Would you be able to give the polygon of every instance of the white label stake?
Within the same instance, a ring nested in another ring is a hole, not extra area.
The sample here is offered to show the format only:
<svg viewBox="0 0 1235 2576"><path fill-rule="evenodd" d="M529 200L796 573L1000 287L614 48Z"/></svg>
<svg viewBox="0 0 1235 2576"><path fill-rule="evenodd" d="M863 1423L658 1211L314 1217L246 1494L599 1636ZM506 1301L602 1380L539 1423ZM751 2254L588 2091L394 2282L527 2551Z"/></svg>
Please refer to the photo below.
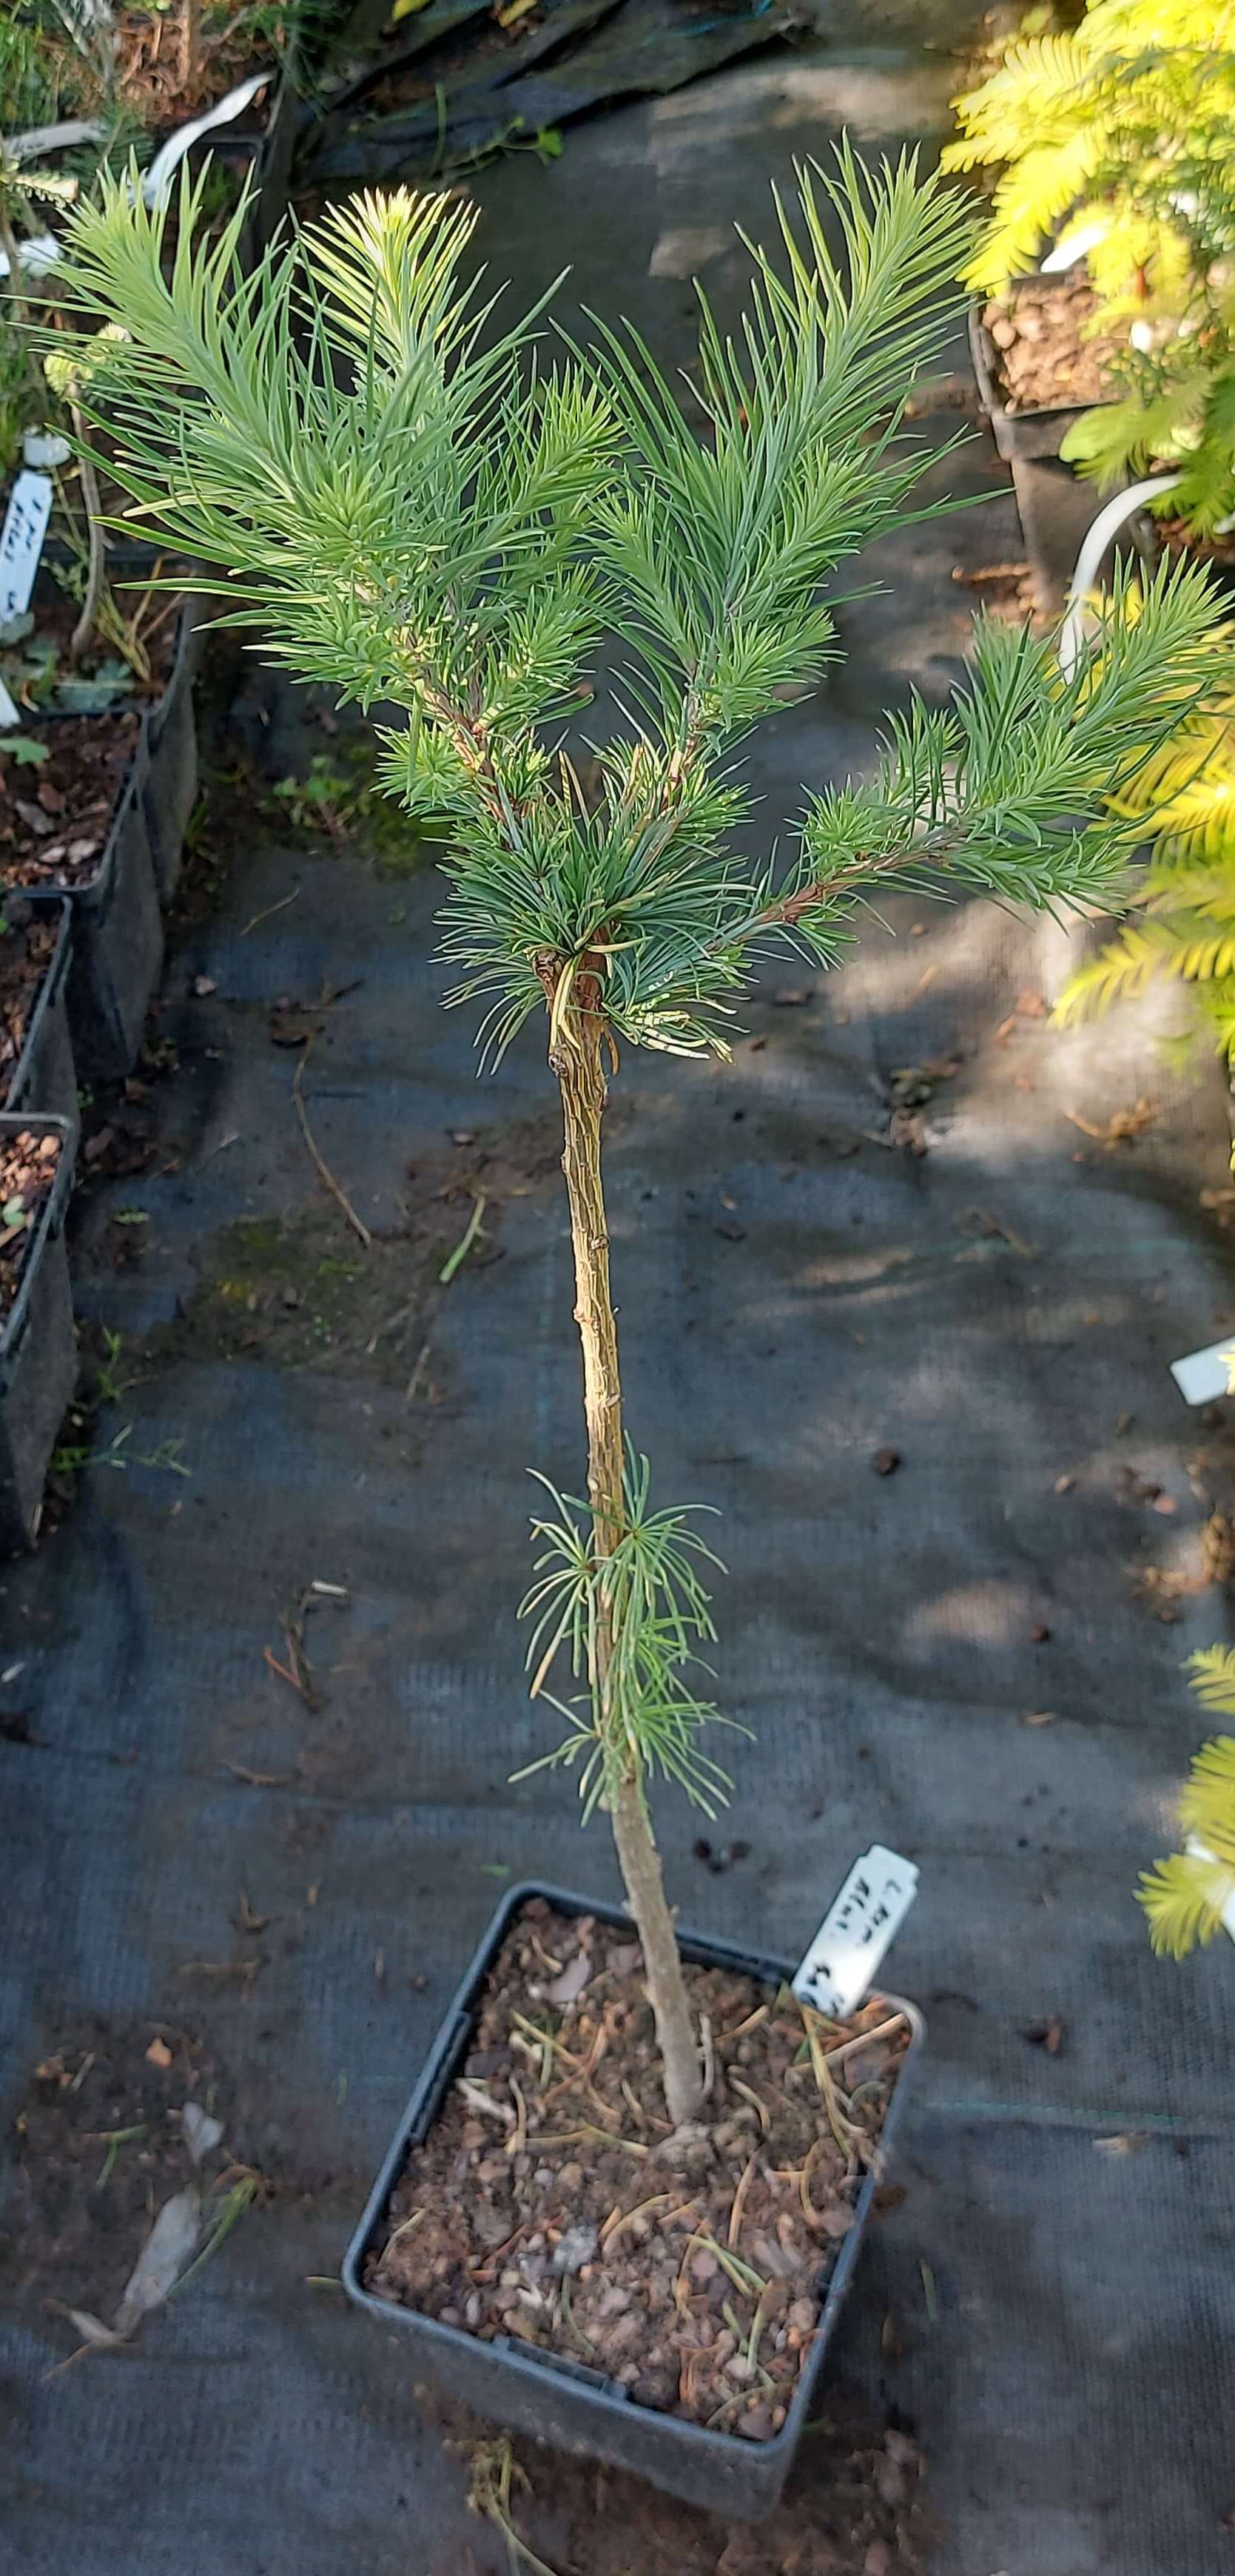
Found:
<svg viewBox="0 0 1235 2576"><path fill-rule="evenodd" d="M886 1847L876 1844L855 1863L804 1956L791 1985L796 1998L831 2018L845 2018L858 2007L915 1898L919 1874L916 1866Z"/></svg>
<svg viewBox="0 0 1235 2576"><path fill-rule="evenodd" d="M0 626L24 614L28 606L51 513L54 485L47 474L26 469L17 474L0 535Z"/></svg>
<svg viewBox="0 0 1235 2576"><path fill-rule="evenodd" d="M1187 1404L1198 1405L1227 1396L1231 1391L1231 1363L1235 1358L1235 1332L1224 1339L1170 1363L1170 1370Z"/></svg>

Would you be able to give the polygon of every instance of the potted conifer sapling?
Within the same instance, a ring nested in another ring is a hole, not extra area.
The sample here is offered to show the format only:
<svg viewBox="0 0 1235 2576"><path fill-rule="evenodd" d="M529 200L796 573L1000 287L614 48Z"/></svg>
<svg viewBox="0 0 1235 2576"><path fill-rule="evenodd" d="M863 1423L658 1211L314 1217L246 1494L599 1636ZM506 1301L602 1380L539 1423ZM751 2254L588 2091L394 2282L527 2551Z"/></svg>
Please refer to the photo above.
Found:
<svg viewBox="0 0 1235 2576"><path fill-rule="evenodd" d="M422 2368L497 2415L642 2470L696 2500L756 2513L779 2493L871 2191L910 2019L875 1999L844 2029L798 2009L771 1964L677 1935L652 1829L650 1788L666 1778L710 1813L729 1785L704 1740L718 1713L700 1686L713 1639L707 1543L692 1513L654 1507L646 1462L626 1440L601 1158L606 1094L627 1048L720 1056L759 958L786 944L826 969L846 953L866 903L896 890L986 892L1009 904L1092 903L1121 872L1131 828L1112 806L1212 672L1204 576L1166 571L1065 680L1050 645L1010 626L978 625L971 678L945 710L916 702L894 718L871 776L811 795L789 856L752 865L733 844L747 805L735 754L744 735L837 652L824 586L866 541L923 513L925 456L900 435L905 389L936 352L970 227L959 199L908 161L869 172L844 148L831 173L805 172L774 257L753 246L747 311L730 337L702 301L697 382L680 400L631 331L600 326L586 353L540 336L544 304L509 326L461 271L476 214L445 197L358 197L240 275L227 243L192 254L194 199L186 185L170 277L160 271L163 216L116 187L76 216L64 286L86 323L123 325L83 395L118 445L117 472L153 527L209 567L220 599L300 675L402 711L381 736L385 788L447 837L444 943L489 1066L538 1024L561 1105L586 1423L586 1497L549 1496L528 1609L533 1696L562 1711L554 1751L613 1829L628 1912L523 1888L507 1899L434 2049L348 2262L348 2286L418 2335ZM586 794L564 745L606 634L626 664Z"/></svg>

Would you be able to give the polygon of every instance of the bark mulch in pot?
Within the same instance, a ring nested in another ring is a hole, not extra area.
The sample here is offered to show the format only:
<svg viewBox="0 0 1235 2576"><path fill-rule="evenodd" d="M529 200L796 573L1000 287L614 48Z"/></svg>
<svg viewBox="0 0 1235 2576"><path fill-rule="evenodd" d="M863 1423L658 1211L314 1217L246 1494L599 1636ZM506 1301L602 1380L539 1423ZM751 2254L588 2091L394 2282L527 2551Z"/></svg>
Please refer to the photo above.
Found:
<svg viewBox="0 0 1235 2576"><path fill-rule="evenodd" d="M1009 414L1097 404L1110 396L1110 370L1123 345L1113 335L1086 336L1097 307L1097 298L1081 272L1073 271L1062 276L1019 281L1007 297L992 299L986 306L982 317L996 348L1001 390Z"/></svg>
<svg viewBox="0 0 1235 2576"><path fill-rule="evenodd" d="M60 934L60 922L43 915L30 917L30 908L18 897L8 900L0 917L0 1100L5 1096L21 1055L39 990L54 958Z"/></svg>
<svg viewBox="0 0 1235 2576"><path fill-rule="evenodd" d="M845 2025L805 2017L793 1998L728 1969L687 1966L688 1990L715 2069L706 2120L673 2132L667 2118L637 1942L589 1917L563 1917L537 1898L519 1915L488 1979L471 2051L422 2144L413 2149L390 2201L390 2234L364 2271L369 2292L490 2340L501 2334L587 2362L625 2384L636 2402L758 2441L779 2431L818 2325L827 2275L852 2224L855 2198L872 2161L910 2031L904 2019L873 1998Z"/></svg>
<svg viewBox="0 0 1235 2576"><path fill-rule="evenodd" d="M114 805L137 744L141 719L135 708L98 717L63 717L48 722L38 737L46 749L46 759L14 769L0 756L0 780L7 792L0 799L0 881L6 887L80 887L92 882L105 849Z"/></svg>
<svg viewBox="0 0 1235 2576"><path fill-rule="evenodd" d="M25 713L24 737L38 744L43 757L18 763L0 744L0 884L6 886L80 888L93 880L106 843L113 807L136 748L142 709L160 700L170 676L177 643L179 595L159 600L148 636L148 673L132 679L113 705L100 712L66 713L25 696L21 664L6 669L9 686ZM36 632L39 641L57 645L57 668L68 670L67 650L76 614L72 601L60 597L38 607ZM80 677L88 681L113 656L105 640L83 658ZM122 610L130 607L125 590L116 593ZM114 578L122 585L131 577L121 570Z"/></svg>
<svg viewBox="0 0 1235 2576"><path fill-rule="evenodd" d="M0 1140L0 1331L5 1325L17 1297L29 1245L41 1211L54 1183L63 1143L58 1135L19 1131Z"/></svg>
<svg viewBox="0 0 1235 2576"><path fill-rule="evenodd" d="M1235 533L1202 535L1190 529L1182 521L1159 517L1156 521L1157 534L1163 549L1173 557L1184 555L1207 566L1212 572L1223 575L1227 585L1235 571ZM1170 471L1169 465L1162 465L1162 472Z"/></svg>

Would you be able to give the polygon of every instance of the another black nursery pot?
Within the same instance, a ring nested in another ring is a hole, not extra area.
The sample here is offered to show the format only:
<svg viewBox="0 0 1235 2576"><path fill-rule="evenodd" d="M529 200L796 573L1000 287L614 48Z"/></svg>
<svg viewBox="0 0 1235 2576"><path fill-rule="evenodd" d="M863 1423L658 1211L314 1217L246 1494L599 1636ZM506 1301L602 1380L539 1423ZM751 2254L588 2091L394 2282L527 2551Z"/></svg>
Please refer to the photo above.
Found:
<svg viewBox="0 0 1235 2576"><path fill-rule="evenodd" d="M502 2336L490 2342L373 2295L364 2286L365 2257L384 2243L383 2218L410 2148L425 2138L471 2044L484 1983L514 1919L533 1899L545 1899L556 1912L587 1916L628 1931L631 1918L619 1909L544 1883L526 1882L511 1889L497 1909L446 2013L347 2251L341 2275L349 2295L380 2322L409 2336L424 2380L487 2417L561 2448L635 2473L695 2506L754 2522L776 2507L808 2419L817 2407L820 2380L881 2177L868 2170L856 2204L854 2221L829 2276L817 2333L780 2432L760 2444L634 2403L624 2385L598 2370ZM678 1935L686 1960L740 1972L775 1988L795 1975L795 1965L685 1930ZM904 2012L912 2033L881 2132L882 2164L900 2118L909 2070L923 2041L925 2024L914 2006L889 1995L890 2008Z"/></svg>
<svg viewBox="0 0 1235 2576"><path fill-rule="evenodd" d="M61 1145L54 1181L31 1232L15 1300L0 1331L0 1556L28 1547L37 1529L48 1463L76 1378L76 1349L68 1265L64 1241L64 1218L72 1182L73 1136L66 1120L25 1113L16 1116L0 1115L0 1141L15 1134L56 1135Z"/></svg>
<svg viewBox="0 0 1235 2576"><path fill-rule="evenodd" d="M1069 431L1093 406L1085 404L1010 412L1001 395L997 352L979 305L970 307L968 319L970 350L981 406L988 419L999 456L1009 463L1036 607L1051 618L1062 612L1080 547L1100 505L1100 493L1061 458L1060 448ZM1131 522L1124 541L1143 551L1149 538L1141 522Z"/></svg>
<svg viewBox="0 0 1235 2576"><path fill-rule="evenodd" d="M54 1114L65 1121L72 1137L76 1137L78 1118L77 1079L67 1016L67 981L71 956L71 911L66 898L59 903L54 952L30 1012L24 1040L0 1107L7 1112L22 1110Z"/></svg>

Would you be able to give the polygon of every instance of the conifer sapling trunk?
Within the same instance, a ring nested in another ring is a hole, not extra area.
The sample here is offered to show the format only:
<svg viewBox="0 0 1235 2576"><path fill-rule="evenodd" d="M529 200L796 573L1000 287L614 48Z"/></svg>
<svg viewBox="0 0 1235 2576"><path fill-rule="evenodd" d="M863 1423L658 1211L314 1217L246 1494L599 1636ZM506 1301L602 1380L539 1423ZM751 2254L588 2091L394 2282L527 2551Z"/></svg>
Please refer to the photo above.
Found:
<svg viewBox="0 0 1235 2576"><path fill-rule="evenodd" d="M119 185L77 215L60 297L119 337L82 339L81 403L116 441L113 469L153 527L209 567L220 598L300 675L402 712L381 734L383 786L446 839L443 954L462 970L451 1001L480 1002L482 1059L492 1065L538 1014L560 1092L587 1430L586 1496L548 1495L525 1612L531 1692L566 1718L564 1741L514 1776L573 1766L585 1814L607 1809L641 1946L674 2125L703 2108L703 2070L647 1804L653 1779L673 1780L710 1816L732 1785L700 1741L719 1713L692 1685L715 1634L702 1572L715 1563L690 1510L652 1509L648 1465L625 1436L600 1151L607 1080L620 1047L726 1057L732 1016L761 953L786 945L826 970L852 945L864 905L895 891L989 892L1005 903L1094 903L1120 879L1143 820L1121 819L1121 801L1224 664L1204 575L1164 567L1132 621L1119 612L1066 675L1049 640L979 620L970 679L944 708L919 702L890 720L868 776L809 796L785 856L758 864L739 855L733 828L751 812L735 753L752 726L812 684L837 647L823 586L871 537L926 514L917 486L936 456L901 435L913 378L934 362L973 226L960 200L907 158L870 172L843 146L831 172L803 171L792 216L777 201L778 257L752 246L748 306L727 335L701 295L698 379L684 407L632 331L603 328L586 358L539 342L539 308L503 333L458 270L477 217L454 202L397 191L340 207L242 277L236 263L243 207L213 244L193 241L199 198L184 180L170 279L160 269L165 213ZM625 657L587 800L563 747L606 633Z"/></svg>
<svg viewBox="0 0 1235 2576"><path fill-rule="evenodd" d="M607 1558L622 1527L624 1471L622 1408L617 1329L610 1288L609 1246L602 1177L602 1122L606 1099L601 981L586 969L575 977L574 996L563 1017L551 1062L559 1082L564 1124L563 1166L569 1203L576 1290L575 1314L582 1348L588 1460L587 1483L595 1557ZM637 1765L623 1749L613 1769L608 1802L620 1866L644 1956L647 1984L663 2065L667 2107L675 2124L693 2119L703 2101L702 2067L659 1859ZM608 1604L598 1606L594 1647L600 1724L615 1727L610 1691L613 1642Z"/></svg>

